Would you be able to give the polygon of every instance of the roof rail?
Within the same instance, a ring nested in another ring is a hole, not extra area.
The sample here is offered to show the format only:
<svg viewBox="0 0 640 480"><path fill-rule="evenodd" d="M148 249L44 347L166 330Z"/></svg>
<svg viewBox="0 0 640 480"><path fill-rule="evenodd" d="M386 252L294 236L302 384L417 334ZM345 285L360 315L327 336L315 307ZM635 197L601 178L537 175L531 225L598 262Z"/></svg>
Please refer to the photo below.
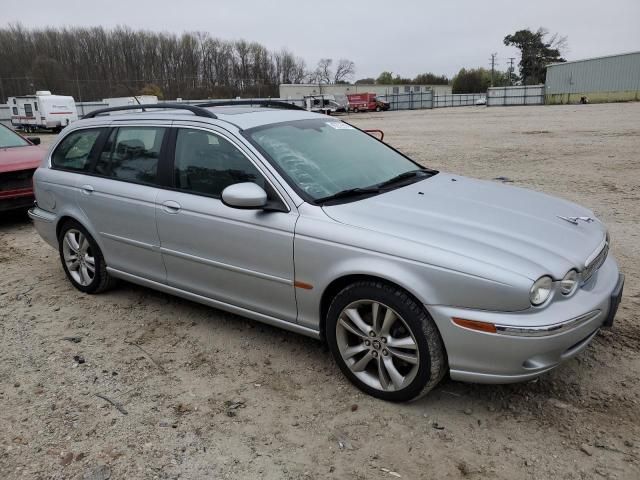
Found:
<svg viewBox="0 0 640 480"><path fill-rule="evenodd" d="M220 106L247 105L253 105L294 110L302 110L306 111L306 109L294 104L285 101L271 100L259 100L243 99L241 100L232 100L214 101L197 104L198 107L216 107Z"/></svg>
<svg viewBox="0 0 640 480"><path fill-rule="evenodd" d="M131 110L141 110L145 111L148 109L174 109L191 111L195 116L206 117L216 119L217 117L214 113L199 106L177 103L159 103L155 104L150 104L128 105L123 106L106 108L93 111L83 116L83 119L95 118L96 116L111 112Z"/></svg>

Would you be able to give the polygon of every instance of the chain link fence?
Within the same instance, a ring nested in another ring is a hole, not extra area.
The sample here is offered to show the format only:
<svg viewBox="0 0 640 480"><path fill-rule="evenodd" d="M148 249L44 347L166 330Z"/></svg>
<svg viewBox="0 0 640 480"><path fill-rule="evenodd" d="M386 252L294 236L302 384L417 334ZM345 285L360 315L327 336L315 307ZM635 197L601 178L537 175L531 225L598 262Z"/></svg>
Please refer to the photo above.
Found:
<svg viewBox="0 0 640 480"><path fill-rule="evenodd" d="M544 85L534 85L536 86L489 87L487 94L454 94L434 95L432 91L401 93L378 96L390 104L390 111L440 108L481 105L494 106L525 105L541 105L545 104ZM79 117L98 109L105 108L109 105L102 102L76 102ZM0 105L0 123L10 126L11 113L8 105ZM243 100L277 100L291 103L300 106L304 106L304 99L256 98ZM168 103L181 103L192 105L216 100L206 99L200 100L163 100Z"/></svg>

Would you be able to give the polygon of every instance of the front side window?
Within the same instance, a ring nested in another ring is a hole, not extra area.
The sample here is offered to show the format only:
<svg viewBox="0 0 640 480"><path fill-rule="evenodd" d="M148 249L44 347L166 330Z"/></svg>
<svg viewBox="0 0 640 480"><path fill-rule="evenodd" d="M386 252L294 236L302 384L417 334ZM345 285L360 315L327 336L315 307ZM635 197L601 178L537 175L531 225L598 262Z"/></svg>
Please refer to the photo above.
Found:
<svg viewBox="0 0 640 480"><path fill-rule="evenodd" d="M99 136L103 129L86 129L73 132L64 138L52 154L52 167L68 170L79 171L88 170L90 165L90 154Z"/></svg>
<svg viewBox="0 0 640 480"><path fill-rule="evenodd" d="M266 153L271 160L297 188L313 200L318 200L348 189L370 187L387 181L401 174L418 169L419 166L381 142L345 123L335 120L315 119L279 123L247 130L245 134Z"/></svg>
<svg viewBox="0 0 640 480"><path fill-rule="evenodd" d="M112 131L99 156L95 169L98 174L136 183L144 183L151 184L156 183L159 158L161 148L166 129L161 127L120 127Z"/></svg>
<svg viewBox="0 0 640 480"><path fill-rule="evenodd" d="M174 184L177 189L219 198L226 187L237 183L253 182L265 189L265 180L254 165L249 160L246 156L227 140L213 133L205 131L192 129L179 129L177 135L176 142L174 172Z"/></svg>
<svg viewBox="0 0 640 480"><path fill-rule="evenodd" d="M13 116L14 115L16 115L17 117L18 113L18 108L16 107L12 107Z"/></svg>

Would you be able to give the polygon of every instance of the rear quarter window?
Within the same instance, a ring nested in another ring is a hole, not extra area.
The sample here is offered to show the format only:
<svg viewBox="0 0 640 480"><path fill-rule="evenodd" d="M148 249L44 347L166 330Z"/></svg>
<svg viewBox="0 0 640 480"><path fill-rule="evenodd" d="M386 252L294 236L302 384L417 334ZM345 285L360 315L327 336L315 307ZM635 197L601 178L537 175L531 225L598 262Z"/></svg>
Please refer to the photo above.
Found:
<svg viewBox="0 0 640 480"><path fill-rule="evenodd" d="M76 171L88 171L90 167L90 157L94 146L98 138L104 129L86 129L76 131L71 133L63 139L52 154L52 166L55 168Z"/></svg>

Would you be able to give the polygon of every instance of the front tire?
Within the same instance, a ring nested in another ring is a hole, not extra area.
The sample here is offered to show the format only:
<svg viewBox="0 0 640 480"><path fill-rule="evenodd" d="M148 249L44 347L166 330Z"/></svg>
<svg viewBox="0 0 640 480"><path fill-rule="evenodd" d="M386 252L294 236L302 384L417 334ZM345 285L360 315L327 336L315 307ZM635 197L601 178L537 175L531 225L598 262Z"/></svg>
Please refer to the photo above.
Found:
<svg viewBox="0 0 640 480"><path fill-rule="evenodd" d="M444 345L435 324L422 305L404 290L379 281L361 281L346 287L335 297L329 308L326 325L326 337L334 358L347 378L362 391L380 399L391 401L405 401L417 399L429 392L444 376L447 369Z"/></svg>
<svg viewBox="0 0 640 480"><path fill-rule="evenodd" d="M85 293L100 293L112 287L116 281L108 273L102 252L95 241L83 226L74 221L67 221L60 230L58 239L60 259L65 273L75 288Z"/></svg>

